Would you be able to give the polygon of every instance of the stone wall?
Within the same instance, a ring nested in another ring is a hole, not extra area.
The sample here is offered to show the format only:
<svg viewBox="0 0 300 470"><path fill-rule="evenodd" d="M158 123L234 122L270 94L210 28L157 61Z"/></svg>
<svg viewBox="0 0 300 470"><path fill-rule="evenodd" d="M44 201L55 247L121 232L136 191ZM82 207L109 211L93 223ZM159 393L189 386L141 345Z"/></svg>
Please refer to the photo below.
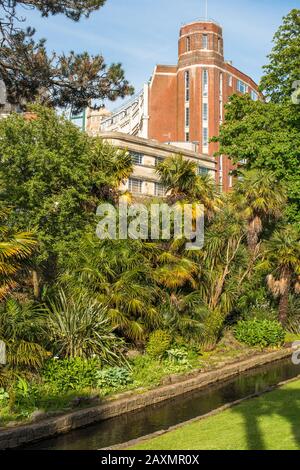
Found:
<svg viewBox="0 0 300 470"><path fill-rule="evenodd" d="M292 350L288 349L258 355L240 362L224 366L223 368L208 372L193 372L187 375L179 377L175 376L170 378L170 382L174 382L149 391L138 391L126 393L112 400L105 402L98 406L73 412L66 415L47 419L41 422L9 429L2 428L0 431L0 450L14 448L37 441L53 437L57 435L62 434L124 414L144 408L210 385L235 376L243 372L287 357L292 354Z"/></svg>

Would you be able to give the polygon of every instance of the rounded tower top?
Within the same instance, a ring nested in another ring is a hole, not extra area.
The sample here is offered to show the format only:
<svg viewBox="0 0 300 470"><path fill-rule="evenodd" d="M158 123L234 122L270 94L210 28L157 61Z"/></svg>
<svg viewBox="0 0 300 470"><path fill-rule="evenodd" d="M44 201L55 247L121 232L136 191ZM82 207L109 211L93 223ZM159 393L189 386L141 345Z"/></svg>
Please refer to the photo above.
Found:
<svg viewBox="0 0 300 470"><path fill-rule="evenodd" d="M205 31L214 32L222 36L222 26L214 20L199 19L189 23L182 25L181 29L180 30L180 36L190 33L193 33L199 31Z"/></svg>
<svg viewBox="0 0 300 470"><path fill-rule="evenodd" d="M223 33L222 28L219 24L212 20L198 20L182 26L180 30L179 47L179 59L197 52L205 55L215 53L219 58L223 57Z"/></svg>

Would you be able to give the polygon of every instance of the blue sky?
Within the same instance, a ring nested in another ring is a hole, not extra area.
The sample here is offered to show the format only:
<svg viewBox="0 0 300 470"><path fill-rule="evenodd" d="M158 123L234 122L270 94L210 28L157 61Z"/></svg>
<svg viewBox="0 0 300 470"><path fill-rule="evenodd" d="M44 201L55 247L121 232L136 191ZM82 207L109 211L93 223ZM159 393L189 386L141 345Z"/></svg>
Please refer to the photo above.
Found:
<svg viewBox="0 0 300 470"><path fill-rule="evenodd" d="M88 19L75 23L61 16L43 19L38 14L31 11L26 12L29 23L37 28L37 37L46 37L49 50L64 51L74 50L79 53L86 50L91 54L103 54L107 62L121 62L126 72L126 76L138 91L150 77L156 64L175 64L177 60L177 45L179 29L182 24L193 21L204 16L205 10L205 0L107 0L106 5ZM232 61L235 66L259 81L263 65L267 62L266 56L271 50L273 36L285 15L293 8L300 8L300 0L209 0L209 17L222 24L225 43L225 58Z"/></svg>

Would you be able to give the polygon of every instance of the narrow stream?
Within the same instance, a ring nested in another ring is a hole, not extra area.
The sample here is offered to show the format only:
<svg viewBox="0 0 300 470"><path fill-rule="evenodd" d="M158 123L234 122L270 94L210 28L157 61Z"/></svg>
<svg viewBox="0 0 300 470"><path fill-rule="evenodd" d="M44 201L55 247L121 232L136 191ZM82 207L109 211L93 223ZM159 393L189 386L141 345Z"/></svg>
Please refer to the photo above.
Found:
<svg viewBox="0 0 300 470"><path fill-rule="evenodd" d="M154 406L149 407L143 410L118 417L54 438L37 443L26 447L26 449L35 450L95 450L126 442L152 433L203 415L221 406L258 392L266 390L271 386L300 375L300 366L293 365L290 358L246 372L237 377L185 395Z"/></svg>

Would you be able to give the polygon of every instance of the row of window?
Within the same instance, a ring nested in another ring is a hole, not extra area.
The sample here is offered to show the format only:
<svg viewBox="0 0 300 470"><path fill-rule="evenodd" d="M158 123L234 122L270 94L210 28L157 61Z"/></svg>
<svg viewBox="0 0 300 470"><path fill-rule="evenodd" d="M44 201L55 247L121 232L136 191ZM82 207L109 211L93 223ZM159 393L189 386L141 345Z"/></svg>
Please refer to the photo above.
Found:
<svg viewBox="0 0 300 470"><path fill-rule="evenodd" d="M143 181L135 178L130 178L128 181L128 188L130 192L137 194L143 194ZM163 185L159 183L155 183L154 186L154 195L158 197L163 197L166 195L166 191Z"/></svg>
<svg viewBox="0 0 300 470"><path fill-rule="evenodd" d="M129 178L128 183L128 190L133 193L138 194L143 194L143 181L139 179L135 178ZM154 183L154 195L158 197L164 197L166 194L166 190L164 186L160 183ZM197 174L200 176L204 176L209 175L210 171L209 169L205 167L199 166L198 169Z"/></svg>
<svg viewBox="0 0 300 470"><path fill-rule="evenodd" d="M185 75L185 101L188 102L190 101L190 72L186 70ZM207 97L208 91L208 70L203 70L203 95ZM237 80L237 91L238 91L244 94L248 92L249 88L247 84L240 80ZM220 73L220 95L224 94L223 93L223 73ZM253 90L250 91L251 97L254 101L258 101L258 94ZM233 85L233 78L231 74L228 78L228 84L231 88Z"/></svg>
<svg viewBox="0 0 300 470"><path fill-rule="evenodd" d="M130 152L132 159L134 164L141 165L143 164L143 155L139 153L135 152ZM141 180L136 179L132 179L128 181L130 181L130 185L132 184L136 184L136 186L134 192L139 192L139 188L141 184ZM210 173L208 168L199 166L198 169L198 174L206 174ZM155 158L156 162L156 166L160 163L164 161L164 157L157 157ZM205 131L204 136L204 137L208 144L208 132L206 133Z"/></svg>
<svg viewBox="0 0 300 470"><path fill-rule="evenodd" d="M144 155L138 152L131 151L129 152L130 154L132 159L132 163L135 165L143 165L144 157ZM164 161L164 158L162 157L155 157L155 166Z"/></svg>
<svg viewBox="0 0 300 470"><path fill-rule="evenodd" d="M202 138L203 152L206 153L208 149L209 139L208 123L209 115L208 98L209 76L208 70L204 69L202 73L202 125L203 133ZM186 70L185 75L185 139L188 143L190 140L190 72ZM219 120L221 124L223 121L223 72L220 73L219 94ZM237 90L244 94L248 92L250 87L241 80L237 80ZM252 100L257 101L258 99L258 94L252 89L250 93ZM230 74L229 79L229 86L233 87L233 78Z"/></svg>
<svg viewBox="0 0 300 470"><path fill-rule="evenodd" d="M209 90L209 76L208 71L209 70L205 69L202 72L202 149L203 153L208 153L209 137L209 131L208 127L209 125L208 121L209 117L208 96Z"/></svg>
<svg viewBox="0 0 300 470"><path fill-rule="evenodd" d="M201 45L202 49L207 50L209 49L209 43L208 34L202 34L202 41L201 39L202 44ZM191 50L191 38L189 35L186 39L186 52L190 52ZM221 53L222 53L222 41L219 37L218 39L218 52Z"/></svg>
<svg viewBox="0 0 300 470"><path fill-rule="evenodd" d="M249 89L249 86L245 83L240 80L237 80L237 91L238 91L244 94L248 93ZM250 94L251 97L253 101L257 101L258 99L258 93L251 89Z"/></svg>

